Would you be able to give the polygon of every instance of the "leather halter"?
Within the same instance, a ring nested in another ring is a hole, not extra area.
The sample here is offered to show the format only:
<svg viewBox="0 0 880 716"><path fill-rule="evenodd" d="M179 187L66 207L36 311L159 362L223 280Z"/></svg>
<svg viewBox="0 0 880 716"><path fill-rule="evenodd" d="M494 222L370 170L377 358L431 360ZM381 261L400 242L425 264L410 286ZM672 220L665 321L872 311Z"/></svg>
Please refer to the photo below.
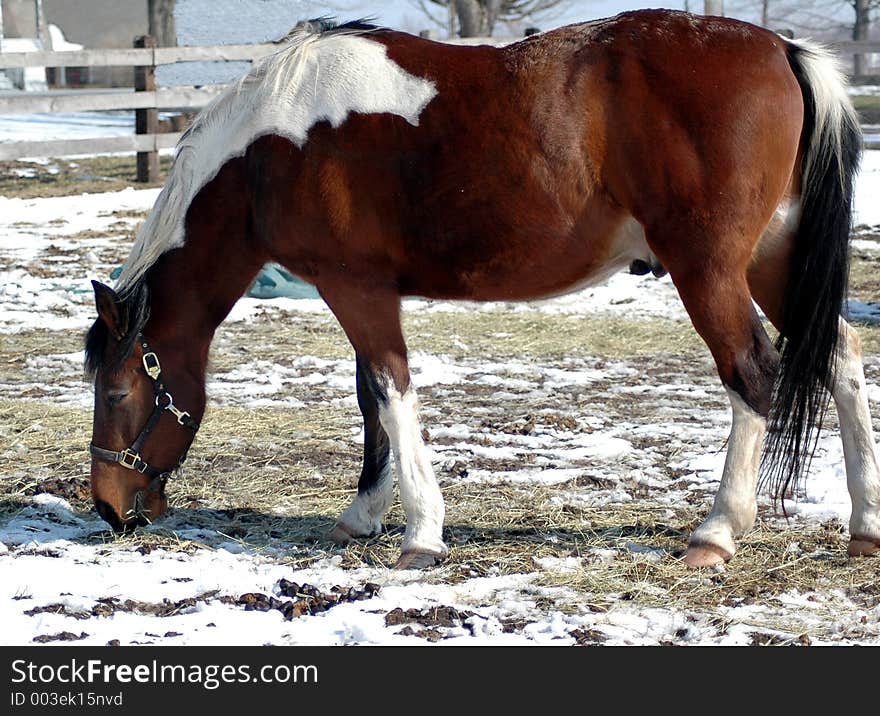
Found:
<svg viewBox="0 0 880 716"><path fill-rule="evenodd" d="M148 487L150 491L158 492L162 491L173 470L182 465L186 458L189 447L187 447L172 470L161 470L151 465L141 458L140 453L148 437L158 423L164 412L172 412L180 425L189 429L195 434L199 427L199 423L193 419L188 412L179 410L174 404L172 396L166 389L160 378L161 367L157 354L152 350L143 334L139 333L138 339L143 350L142 362L147 376L151 379L155 395L155 408L137 437L129 448L119 451L113 451L90 444L89 449L92 456L147 475L152 478Z"/></svg>

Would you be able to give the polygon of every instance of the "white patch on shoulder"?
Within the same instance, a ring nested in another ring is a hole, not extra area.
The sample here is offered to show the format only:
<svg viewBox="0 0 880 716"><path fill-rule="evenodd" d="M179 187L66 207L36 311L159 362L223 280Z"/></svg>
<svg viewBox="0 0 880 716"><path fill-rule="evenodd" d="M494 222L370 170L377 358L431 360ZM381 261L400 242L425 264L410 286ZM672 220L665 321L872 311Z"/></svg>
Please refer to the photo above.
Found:
<svg viewBox="0 0 880 716"><path fill-rule="evenodd" d="M174 168L150 215L142 227L116 288L124 292L165 252L184 243L184 220L188 207L200 189L211 180L229 159L243 155L249 145L260 136L274 134L287 138L301 148L307 142L309 131L317 122L328 121L334 129L340 127L352 113L390 113L401 117L414 126L418 126L421 113L438 92L433 82L410 74L388 58L386 46L363 35L332 33L328 35L300 34L281 50L256 65L249 74L230 88L203 110L178 144Z"/></svg>

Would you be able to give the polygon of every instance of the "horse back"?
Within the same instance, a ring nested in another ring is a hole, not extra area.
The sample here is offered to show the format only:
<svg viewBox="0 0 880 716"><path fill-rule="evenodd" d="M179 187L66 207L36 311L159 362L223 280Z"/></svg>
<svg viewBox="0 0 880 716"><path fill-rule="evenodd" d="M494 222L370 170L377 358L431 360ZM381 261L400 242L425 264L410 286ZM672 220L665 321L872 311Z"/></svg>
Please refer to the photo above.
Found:
<svg viewBox="0 0 880 716"><path fill-rule="evenodd" d="M771 212L792 175L803 113L799 89L787 66L783 39L743 22L650 10L563 28L501 48L453 46L390 31L369 33L368 40L385 46L388 60L409 75L431 82L436 92L414 122L393 112L354 113L340 126L317 121L301 149L274 135L257 139L248 152L249 175L263 235L292 269L318 284L343 263L339 278L350 281L353 265L362 266L373 280L395 285L401 293L450 298L495 299L533 298L565 291L651 254L638 228L712 204L713 192L756 192ZM741 169L754 164L787 169L761 178Z"/></svg>

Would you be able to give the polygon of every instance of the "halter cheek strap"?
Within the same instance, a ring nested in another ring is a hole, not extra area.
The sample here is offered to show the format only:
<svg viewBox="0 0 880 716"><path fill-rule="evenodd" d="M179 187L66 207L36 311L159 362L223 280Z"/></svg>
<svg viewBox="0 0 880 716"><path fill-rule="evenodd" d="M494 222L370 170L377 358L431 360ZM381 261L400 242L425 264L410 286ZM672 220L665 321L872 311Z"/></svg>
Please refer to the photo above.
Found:
<svg viewBox="0 0 880 716"><path fill-rule="evenodd" d="M92 456L105 461L118 464L124 467L152 477L148 490L157 492L163 490L172 471L184 463L188 450L187 446L173 470L161 470L151 465L141 458L140 453L147 439L165 412L170 412L176 417L178 424L191 430L194 435L200 425L188 412L179 410L174 404L172 395L166 390L161 380L161 367L157 354L152 350L143 334L139 334L138 339L143 349L142 362L146 373L152 382L155 395L155 407L148 420L131 446L121 451L113 451L90 444L89 449Z"/></svg>

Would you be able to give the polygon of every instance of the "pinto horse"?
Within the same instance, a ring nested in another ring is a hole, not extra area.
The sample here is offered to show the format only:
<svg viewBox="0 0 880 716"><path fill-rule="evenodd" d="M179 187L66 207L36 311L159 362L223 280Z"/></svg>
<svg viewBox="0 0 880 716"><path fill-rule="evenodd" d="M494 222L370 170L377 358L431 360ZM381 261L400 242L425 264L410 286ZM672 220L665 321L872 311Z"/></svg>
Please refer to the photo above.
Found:
<svg viewBox="0 0 880 716"><path fill-rule="evenodd" d="M393 497L392 452L407 522L398 567L427 567L448 554L442 535L445 506L422 439L399 314L401 296L479 301L536 299L576 290L628 266L668 271L696 329L710 350L733 408L725 468L713 508L691 537L684 561L693 567L720 563L735 554L735 539L754 524L761 457L778 495L806 469L830 391L838 408L852 508L850 555L867 554L880 547L880 481L858 337L840 315L846 289L852 186L862 144L857 120L834 62L826 51L738 21L666 11L640 11L551 31L502 47L445 45L359 22L331 28L312 23L293 31L278 50L206 108L180 140L172 173L137 238L115 290L95 282L98 318L87 336L87 367L96 377L90 484L98 513L119 531L154 519L166 510L165 482L187 453L204 412L206 363L215 330L267 260L277 262L316 287L341 325L356 352L356 390L364 422L363 464L356 495L329 535L339 543L378 533ZM782 334L776 345L768 338L752 299Z"/></svg>

